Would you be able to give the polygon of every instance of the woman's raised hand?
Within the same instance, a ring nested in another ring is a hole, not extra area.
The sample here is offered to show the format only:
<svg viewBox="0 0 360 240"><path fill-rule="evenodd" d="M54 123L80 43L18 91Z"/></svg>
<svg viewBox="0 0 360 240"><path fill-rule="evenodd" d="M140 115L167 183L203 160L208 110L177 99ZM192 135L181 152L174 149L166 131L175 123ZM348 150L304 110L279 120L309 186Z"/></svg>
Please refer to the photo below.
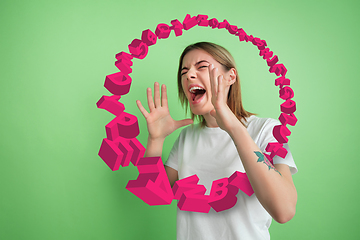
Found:
<svg viewBox="0 0 360 240"><path fill-rule="evenodd" d="M169 113L166 86L163 84L161 88L161 99L160 96L160 88L159 83L155 82L154 87L154 98L153 100L151 88L147 88L147 99L150 113L146 111L139 100L136 101L138 107L141 112L145 118L147 122L147 126L150 139L164 139L174 131L179 128L193 123L193 120L189 119L185 119L178 121L173 120Z"/></svg>
<svg viewBox="0 0 360 240"><path fill-rule="evenodd" d="M227 98L226 89L228 80L223 78L225 77L217 72L220 71L211 64L209 67L209 72L211 88L212 96L211 101L214 107L214 109L210 113L211 117L212 116L216 119L218 126L222 129L228 132L232 129L233 123L238 121L236 117L233 113L229 107L227 103Z"/></svg>

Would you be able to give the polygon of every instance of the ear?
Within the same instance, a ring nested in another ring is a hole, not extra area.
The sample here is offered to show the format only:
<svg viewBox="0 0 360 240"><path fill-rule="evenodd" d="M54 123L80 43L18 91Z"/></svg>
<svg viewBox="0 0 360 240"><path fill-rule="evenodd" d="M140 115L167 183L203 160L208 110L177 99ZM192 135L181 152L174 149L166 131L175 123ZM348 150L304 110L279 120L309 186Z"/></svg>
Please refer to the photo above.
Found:
<svg viewBox="0 0 360 240"><path fill-rule="evenodd" d="M235 83L237 79L236 78L236 73L237 73L235 68L231 68L228 73L229 75L229 79L228 84L231 85Z"/></svg>

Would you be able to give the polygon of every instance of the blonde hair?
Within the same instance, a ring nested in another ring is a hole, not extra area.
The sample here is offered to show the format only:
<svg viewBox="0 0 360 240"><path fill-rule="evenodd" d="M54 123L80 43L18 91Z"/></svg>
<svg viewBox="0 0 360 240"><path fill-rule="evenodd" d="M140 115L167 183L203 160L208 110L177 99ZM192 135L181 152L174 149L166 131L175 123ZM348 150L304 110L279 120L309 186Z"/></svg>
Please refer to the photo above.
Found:
<svg viewBox="0 0 360 240"><path fill-rule="evenodd" d="M229 71L232 67L236 69L235 61L230 52L223 47L213 43L207 42L197 42L199 43L192 44L186 47L180 57L179 61L179 65L177 77L179 99L187 114L189 106L189 102L183 90L182 86L181 75L181 71L183 59L186 54L191 51L197 49L203 50L209 54L219 63L223 66L225 71ZM231 85L229 90L227 104L231 110L241 123L245 126L246 118L252 115L256 115L245 110L242 104L241 94L240 79L236 70L236 81ZM197 119L200 123L201 128L207 125L205 119L202 115L196 115L191 112L191 120Z"/></svg>

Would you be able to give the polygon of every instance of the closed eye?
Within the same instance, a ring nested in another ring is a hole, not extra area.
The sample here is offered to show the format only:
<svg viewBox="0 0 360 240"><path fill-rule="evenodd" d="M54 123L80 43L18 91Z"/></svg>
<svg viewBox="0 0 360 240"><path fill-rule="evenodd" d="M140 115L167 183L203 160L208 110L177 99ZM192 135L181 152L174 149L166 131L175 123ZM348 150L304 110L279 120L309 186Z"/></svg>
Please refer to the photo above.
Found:
<svg viewBox="0 0 360 240"><path fill-rule="evenodd" d="M204 65L202 66L201 66L197 69L203 68L207 68L208 66L209 65ZM187 73L188 72L183 72L182 71L181 76Z"/></svg>

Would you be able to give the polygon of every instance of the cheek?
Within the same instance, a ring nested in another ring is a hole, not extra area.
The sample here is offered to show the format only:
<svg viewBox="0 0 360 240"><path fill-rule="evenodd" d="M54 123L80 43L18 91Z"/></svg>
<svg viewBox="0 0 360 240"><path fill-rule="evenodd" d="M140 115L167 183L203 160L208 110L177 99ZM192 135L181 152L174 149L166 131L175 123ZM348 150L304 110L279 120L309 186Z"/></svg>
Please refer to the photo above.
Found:
<svg viewBox="0 0 360 240"><path fill-rule="evenodd" d="M185 95L187 95L186 92L187 94L187 89L186 91L187 86L186 79L182 79L181 83L182 85L182 89Z"/></svg>

